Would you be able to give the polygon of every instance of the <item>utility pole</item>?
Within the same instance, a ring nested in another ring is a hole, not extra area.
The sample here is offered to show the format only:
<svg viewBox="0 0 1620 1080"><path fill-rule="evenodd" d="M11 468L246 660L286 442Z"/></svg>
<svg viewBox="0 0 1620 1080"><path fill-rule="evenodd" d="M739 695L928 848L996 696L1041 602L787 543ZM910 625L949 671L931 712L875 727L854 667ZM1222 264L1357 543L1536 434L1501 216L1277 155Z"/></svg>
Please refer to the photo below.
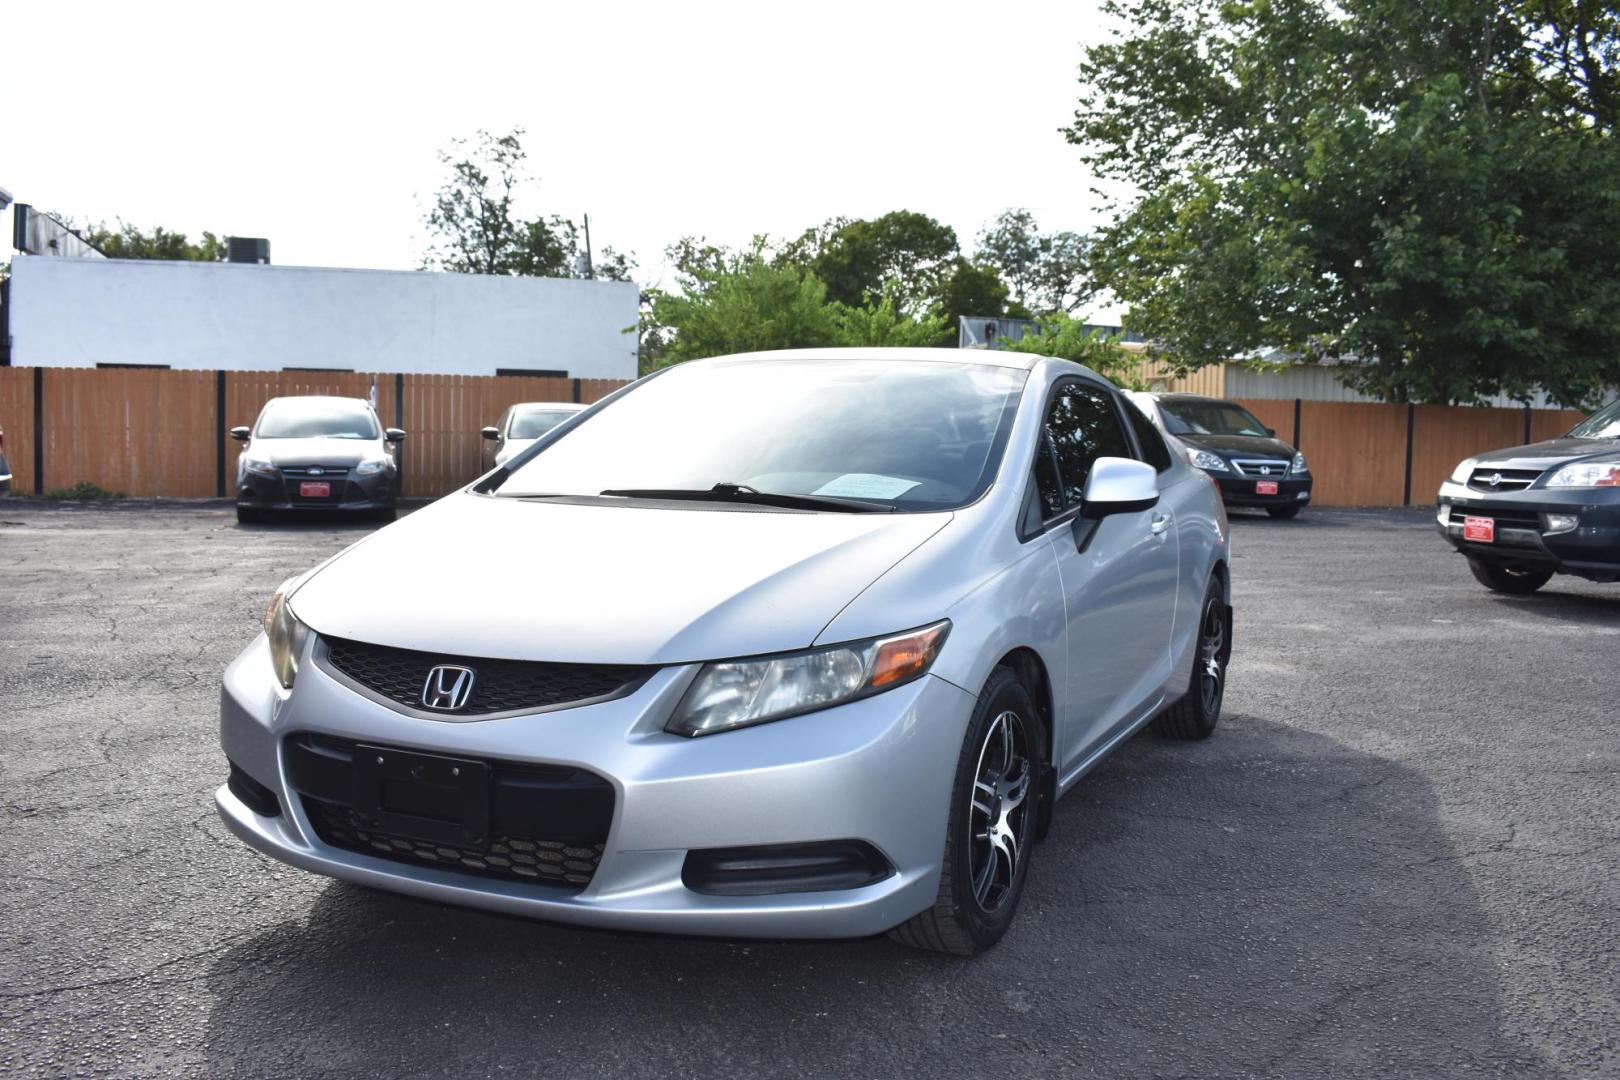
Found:
<svg viewBox="0 0 1620 1080"><path fill-rule="evenodd" d="M585 257L586 261L585 270L585 277L594 280L594 262L592 252L589 221L588 213L583 215L585 243Z"/></svg>

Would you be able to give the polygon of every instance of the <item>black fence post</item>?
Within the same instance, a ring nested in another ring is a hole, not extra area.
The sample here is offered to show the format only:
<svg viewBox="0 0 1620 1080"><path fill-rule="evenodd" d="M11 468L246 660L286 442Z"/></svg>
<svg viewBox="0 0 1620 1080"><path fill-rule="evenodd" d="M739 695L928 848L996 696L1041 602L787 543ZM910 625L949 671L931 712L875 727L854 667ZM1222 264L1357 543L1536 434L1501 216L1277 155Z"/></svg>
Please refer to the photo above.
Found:
<svg viewBox="0 0 1620 1080"><path fill-rule="evenodd" d="M33 452L34 494L41 497L44 493L44 444L45 440L43 399L44 379L44 368L36 365L33 372L33 386L34 390L33 413L34 428L33 435Z"/></svg>
<svg viewBox="0 0 1620 1080"><path fill-rule="evenodd" d="M1415 404L1408 401L1404 477L1403 506L1411 506L1411 499L1412 473L1414 452Z"/></svg>
<svg viewBox="0 0 1620 1080"><path fill-rule="evenodd" d="M581 379L576 377L572 379L572 401L575 403L582 403L582 390Z"/></svg>
<svg viewBox="0 0 1620 1080"><path fill-rule="evenodd" d="M226 404L226 382L227 376L225 370L216 370L215 387L216 431L216 497L222 498L226 497L226 463L227 455L225 446L227 429Z"/></svg>
<svg viewBox="0 0 1620 1080"><path fill-rule="evenodd" d="M1297 452L1300 448L1302 405L1302 400L1296 397L1294 400L1293 417L1293 445Z"/></svg>
<svg viewBox="0 0 1620 1080"><path fill-rule="evenodd" d="M1532 440L1532 408L1527 402L1524 407L1523 428L1523 440L1524 444L1529 444Z"/></svg>

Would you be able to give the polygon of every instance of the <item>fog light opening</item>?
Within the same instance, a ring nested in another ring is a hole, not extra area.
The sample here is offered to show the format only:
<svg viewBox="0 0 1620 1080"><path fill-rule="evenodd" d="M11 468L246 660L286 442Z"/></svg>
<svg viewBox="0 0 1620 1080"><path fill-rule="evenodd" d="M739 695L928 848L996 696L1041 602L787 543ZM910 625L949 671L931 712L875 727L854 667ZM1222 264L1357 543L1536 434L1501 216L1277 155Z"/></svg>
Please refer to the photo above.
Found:
<svg viewBox="0 0 1620 1080"><path fill-rule="evenodd" d="M1554 534L1573 531L1579 526L1579 516L1575 514L1565 514L1549 513L1545 515L1546 526L1545 533Z"/></svg>

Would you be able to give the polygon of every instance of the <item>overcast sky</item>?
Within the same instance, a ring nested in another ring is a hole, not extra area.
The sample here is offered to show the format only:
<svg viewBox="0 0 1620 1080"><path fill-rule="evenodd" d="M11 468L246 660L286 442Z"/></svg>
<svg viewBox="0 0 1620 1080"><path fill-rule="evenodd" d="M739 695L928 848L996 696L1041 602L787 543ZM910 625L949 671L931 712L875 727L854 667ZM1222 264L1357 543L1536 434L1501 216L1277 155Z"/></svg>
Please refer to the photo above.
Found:
<svg viewBox="0 0 1620 1080"><path fill-rule="evenodd" d="M538 185L526 211L591 216L593 241L635 253L644 284L660 279L664 246L684 233L740 244L756 232L791 234L833 215L870 216L901 207L931 214L954 226L965 243L1004 207L1030 207L1044 228L1086 229L1097 221L1091 178L1057 130L1071 119L1081 46L1102 36L1094 3L1005 0L994 5L825 1L812 4L739 3L401 4L93 4L55 0L6 15L10 43L0 61L7 105L0 127L0 184L18 200L78 218L270 238L275 263L410 269L420 265L423 206L445 172L436 155L454 136L521 125ZM10 212L0 235L9 254Z"/></svg>

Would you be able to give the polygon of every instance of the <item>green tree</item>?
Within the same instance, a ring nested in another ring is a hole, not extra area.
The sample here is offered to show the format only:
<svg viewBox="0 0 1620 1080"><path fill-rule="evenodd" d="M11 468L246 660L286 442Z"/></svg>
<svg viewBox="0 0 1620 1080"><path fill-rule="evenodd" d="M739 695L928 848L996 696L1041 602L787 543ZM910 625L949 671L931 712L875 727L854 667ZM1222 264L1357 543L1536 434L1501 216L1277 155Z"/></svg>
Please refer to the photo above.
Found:
<svg viewBox="0 0 1620 1080"><path fill-rule="evenodd" d="M977 236L976 257L982 263L994 269L1008 285L1012 299L1018 304L1035 312L1072 312L1094 296L1087 265L1087 243L1079 234L1066 231L1043 235L1032 213L1022 209L1006 210Z"/></svg>
<svg viewBox="0 0 1620 1080"><path fill-rule="evenodd" d="M1000 317L1004 316L1027 317L1027 310L1011 303L1008 286L994 269L959 256L942 286L936 309L949 328L941 344L955 344L960 317Z"/></svg>
<svg viewBox="0 0 1620 1080"><path fill-rule="evenodd" d="M1138 185L1090 255L1098 279L1129 306L1131 323L1183 368L1221 360L1260 346L1277 346L1315 358L1341 358L1351 383L1394 400L1469 401L1498 391L1526 398L1540 385L1564 402L1579 403L1620 380L1620 191L1620 152L1615 143L1620 36L1613 5L1587 0L1535 4L1492 0L1248 0L1110 0L1104 10L1122 27L1113 40L1088 49L1081 67L1082 95L1069 138L1098 175Z"/></svg>
<svg viewBox="0 0 1620 1080"><path fill-rule="evenodd" d="M884 296L861 307L833 304L833 314L837 343L846 346L915 347L938 347L955 339L955 326L938 313L914 319L900 313L892 297Z"/></svg>
<svg viewBox="0 0 1620 1080"><path fill-rule="evenodd" d="M803 266L825 283L829 300L859 308L888 295L900 312L913 314L927 310L938 300L943 284L953 270L960 247L954 230L927 215L904 210L891 212L874 219L831 219L784 246L778 258Z"/></svg>
<svg viewBox="0 0 1620 1080"><path fill-rule="evenodd" d="M425 220L429 240L422 268L464 273L559 277L581 277L581 228L563 215L521 217L516 207L525 189L533 182L525 167L527 155L522 145L523 128L498 136L481 129L470 139L454 139L450 150L441 152L440 161L449 167L450 176L435 194ZM635 264L629 257L604 246L595 258L594 277L628 281Z"/></svg>
<svg viewBox="0 0 1620 1080"><path fill-rule="evenodd" d="M1139 362L1138 355L1124 349L1116 337L1086 326L1082 320L1061 312L1040 317L1035 327L1016 340L1005 340L1001 346L1001 350L1066 359L1089 367L1120 385L1136 388L1134 375Z"/></svg>
<svg viewBox="0 0 1620 1080"><path fill-rule="evenodd" d="M222 261L226 254L226 238L205 230L199 242L191 242L185 233L172 231L158 225L147 231L118 219L115 226L98 223L81 230L81 235L91 244L110 258L185 261Z"/></svg>
<svg viewBox="0 0 1620 1080"><path fill-rule="evenodd" d="M836 308L828 302L825 286L811 271L771 258L761 237L743 252L719 252L700 264L692 264L682 275L691 287L676 291L650 291L649 314L642 328L644 349L651 333L658 351L654 363L660 365L729 353L835 345L841 341L841 326Z"/></svg>

